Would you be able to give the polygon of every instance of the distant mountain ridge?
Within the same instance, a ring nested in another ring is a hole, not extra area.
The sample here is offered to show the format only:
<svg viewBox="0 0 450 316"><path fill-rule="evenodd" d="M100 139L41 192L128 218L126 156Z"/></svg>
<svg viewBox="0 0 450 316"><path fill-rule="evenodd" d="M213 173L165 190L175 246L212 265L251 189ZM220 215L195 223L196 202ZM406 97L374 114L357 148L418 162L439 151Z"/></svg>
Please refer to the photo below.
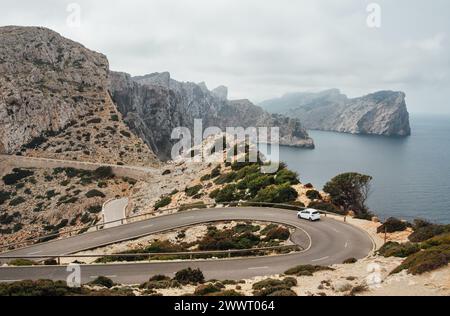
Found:
<svg viewBox="0 0 450 316"><path fill-rule="evenodd" d="M350 99L337 89L331 89L317 93L295 93L287 94L280 98L268 100L260 103L260 106L272 113L280 113L300 120L306 129L317 130L332 131L356 134L371 134L387 136L409 136L411 132L408 112L405 100L406 96L403 92L385 91L381 91L357 98Z"/></svg>
<svg viewBox="0 0 450 316"><path fill-rule="evenodd" d="M168 72L151 74L144 76L134 77L125 73L111 72L111 93L116 104L130 128L150 145L154 152L163 160L169 159L172 146L175 141L170 140L173 127L188 127L193 133L194 119L202 119L204 128L211 127L218 127L224 131L228 127L280 127L281 145L309 148L314 148L314 143L298 120L289 118L282 115L270 114L247 100L228 101L227 97L228 91L226 87L222 86L210 91L205 83L179 82L171 78Z"/></svg>

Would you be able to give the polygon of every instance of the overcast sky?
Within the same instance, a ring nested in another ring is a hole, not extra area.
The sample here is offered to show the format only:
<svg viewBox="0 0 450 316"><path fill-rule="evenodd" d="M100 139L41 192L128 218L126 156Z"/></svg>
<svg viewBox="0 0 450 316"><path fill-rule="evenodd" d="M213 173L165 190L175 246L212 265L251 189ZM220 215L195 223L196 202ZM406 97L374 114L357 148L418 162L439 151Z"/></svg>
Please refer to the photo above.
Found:
<svg viewBox="0 0 450 316"><path fill-rule="evenodd" d="M139 75L153 72L170 71L173 78L181 81L206 82L210 89L222 84L229 87L231 98L248 98L254 102L296 91L316 91L329 88L339 88L350 96L357 96L379 90L401 90L407 93L410 112L450 113L450 103L447 96L450 86L450 0L380 0L376 1L354 0L128 0L104 0L68 1L64 0L12 1L0 0L0 25L36 25L49 27L64 35L108 56L112 69ZM367 4L377 2L381 8L381 28L369 28L367 24ZM76 2L81 8L81 23L79 28L67 23L67 5Z"/></svg>

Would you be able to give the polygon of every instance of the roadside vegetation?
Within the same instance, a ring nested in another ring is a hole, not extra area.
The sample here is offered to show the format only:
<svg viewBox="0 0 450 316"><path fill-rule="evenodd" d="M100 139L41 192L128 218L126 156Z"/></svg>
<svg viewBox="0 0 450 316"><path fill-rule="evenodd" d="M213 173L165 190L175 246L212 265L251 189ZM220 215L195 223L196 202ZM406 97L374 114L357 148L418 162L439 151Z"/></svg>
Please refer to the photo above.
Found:
<svg viewBox="0 0 450 316"><path fill-rule="evenodd" d="M403 231L409 226L413 228L413 232L409 237L410 242L401 244L396 242L389 242L379 249L378 253L383 256L388 257L393 257L406 258L401 265L392 271L392 275L398 273L404 270L413 275L418 275L438 269L447 266L450 261L450 225L440 225L434 224L421 220L416 220L413 225L391 218L381 228L378 232L384 232L386 229L388 232Z"/></svg>
<svg viewBox="0 0 450 316"><path fill-rule="evenodd" d="M175 243L169 240L159 240L152 241L149 245L142 248L136 248L97 259L96 263L124 262L146 261L150 259L157 260L166 260L200 258L223 257L229 257L226 253L222 255L218 254L212 255L205 254L197 255L169 255L172 253L182 252L203 251L245 250L249 249L281 246L286 244L290 237L290 230L282 225L272 224L265 225L264 227L245 222L239 222L234 226L227 224L220 228L213 225L208 226L206 234L198 237L196 241L185 242L186 234L183 230L177 234L178 241ZM255 252L230 254L233 257L260 255L270 253L268 251ZM167 255L159 256L154 253L167 253ZM281 249L276 251L280 252L288 250ZM133 256L133 254L139 254L139 256Z"/></svg>

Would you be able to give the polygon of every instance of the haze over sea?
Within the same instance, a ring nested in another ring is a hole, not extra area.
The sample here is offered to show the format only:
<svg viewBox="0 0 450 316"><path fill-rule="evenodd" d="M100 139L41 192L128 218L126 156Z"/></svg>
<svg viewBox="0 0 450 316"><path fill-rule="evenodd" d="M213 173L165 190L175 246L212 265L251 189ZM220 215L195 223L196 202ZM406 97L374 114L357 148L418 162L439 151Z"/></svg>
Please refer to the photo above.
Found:
<svg viewBox="0 0 450 316"><path fill-rule="evenodd" d="M315 150L308 150L285 147L280 148L280 158L293 170L298 172L303 183L311 182L318 188L322 189L325 183L337 174L352 171L363 173L373 176L372 192L368 202L371 210L383 220L392 216L407 220L411 220L415 218L423 218L442 223L450 223L450 116L411 115L412 136L407 138L394 138L375 136L342 134L331 132L309 131L317 146Z"/></svg>

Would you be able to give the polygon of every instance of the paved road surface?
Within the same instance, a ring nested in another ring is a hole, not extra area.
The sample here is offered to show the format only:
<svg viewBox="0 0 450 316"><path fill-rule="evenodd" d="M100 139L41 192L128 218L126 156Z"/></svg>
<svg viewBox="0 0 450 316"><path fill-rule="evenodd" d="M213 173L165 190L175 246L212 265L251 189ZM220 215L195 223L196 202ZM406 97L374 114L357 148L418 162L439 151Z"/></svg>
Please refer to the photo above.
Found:
<svg viewBox="0 0 450 316"><path fill-rule="evenodd" d="M105 204L102 211L103 213L104 222L107 223L118 221L126 217L126 208L128 204L129 200L128 198L123 198L121 199L113 200L106 203ZM106 223L105 228L111 228L116 227L121 225L121 222L117 222L115 223L107 224Z"/></svg>
<svg viewBox="0 0 450 316"><path fill-rule="evenodd" d="M2 254L11 256L30 255L57 255L70 254L123 240L127 240L157 232L204 222L227 220L254 220L269 221L292 225L298 229L293 236L294 242L309 249L305 252L282 256L260 257L214 261L173 262L106 265L86 265L81 267L82 282L89 282L97 276L108 276L117 283L130 284L145 282L150 276L158 274L172 275L177 271L186 267L199 268L203 271L207 279L238 279L272 275L282 273L287 269L300 264L330 265L340 263L349 258L355 258L360 259L368 255L373 248L373 243L368 234L349 224L326 218L319 222L312 223L297 219L295 212L281 209L248 207L250 208L231 208L200 210L165 216L69 238L36 245ZM54 266L38 267L0 268L0 282L28 279L42 279L65 280L69 274L64 267Z"/></svg>

